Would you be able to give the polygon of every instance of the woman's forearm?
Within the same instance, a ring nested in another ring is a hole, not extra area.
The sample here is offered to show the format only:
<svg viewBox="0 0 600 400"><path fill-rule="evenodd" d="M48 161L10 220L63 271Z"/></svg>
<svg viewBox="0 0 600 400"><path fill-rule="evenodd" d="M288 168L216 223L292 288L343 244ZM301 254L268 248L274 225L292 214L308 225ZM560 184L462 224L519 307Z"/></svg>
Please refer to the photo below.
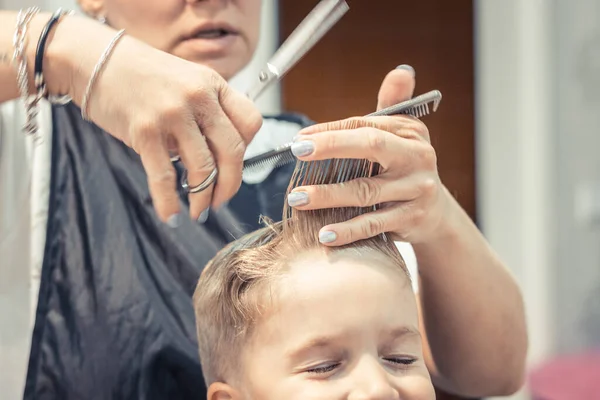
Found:
<svg viewBox="0 0 600 400"><path fill-rule="evenodd" d="M64 18L50 31L44 53L43 70L45 80L49 93L59 95L67 94L72 96L76 103L82 97L87 81L94 66L107 44L114 35L114 29L104 26L86 17L69 16ZM13 62L12 57L14 49L13 40L18 12L6 11L0 11L0 103L20 97L18 88L16 67ZM27 43L25 50L28 66L30 95L35 92L33 75L37 44L41 33L51 17L51 13L39 13L29 23L27 33Z"/></svg>
<svg viewBox="0 0 600 400"><path fill-rule="evenodd" d="M514 279L474 224L450 194L445 191L451 203L446 233L433 243L413 245L417 256L421 281L420 304L429 343L433 357L433 375L439 374L439 380L445 388L467 396L506 395L519 389L523 380L528 343L522 295Z"/></svg>
<svg viewBox="0 0 600 400"><path fill-rule="evenodd" d="M18 98L20 95L17 83L17 71L16 66L13 61L13 54L14 50L13 39L15 33L17 17L17 12L7 11L0 11L0 102L6 101ZM46 22L50 19L51 15L47 13L40 13L35 16L28 25L26 40L25 52L27 60L29 81L29 91L32 95L35 91L33 75L34 71L35 54L37 45L37 41L41 33ZM47 55L45 58L44 69L45 73L52 76L52 79L46 79L48 84L52 83L55 88L61 88L61 82L68 82L68 71L64 68L54 68L52 57L47 57L52 54L53 44L53 39L50 35L47 46Z"/></svg>

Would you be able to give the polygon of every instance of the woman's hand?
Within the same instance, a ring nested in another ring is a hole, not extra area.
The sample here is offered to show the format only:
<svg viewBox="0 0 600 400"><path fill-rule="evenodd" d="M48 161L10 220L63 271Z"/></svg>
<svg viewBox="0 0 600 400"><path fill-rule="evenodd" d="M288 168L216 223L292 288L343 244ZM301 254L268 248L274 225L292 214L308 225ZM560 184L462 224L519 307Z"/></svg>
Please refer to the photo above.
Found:
<svg viewBox="0 0 600 400"><path fill-rule="evenodd" d="M155 208L161 219L175 226L178 222L179 212L176 173L170 160L170 153L179 154L187 170L190 187L204 182L214 169L218 168L217 182L203 191L190 196L191 217L196 218L209 206L218 206L233 196L240 187L245 148L262 124L262 117L251 101L229 87L224 79L211 69L181 59L153 48L126 35L117 45L101 72L91 93L88 113L93 122L135 150L140 156L148 177L148 181ZM103 51L117 31L85 18L72 17L64 19L58 27L49 50L50 65L66 67L70 72L68 87L55 87L56 92L68 92L79 105L91 74ZM52 78L51 74L47 78L52 93Z"/></svg>
<svg viewBox="0 0 600 400"><path fill-rule="evenodd" d="M381 173L375 177L358 179L341 184L301 187L295 189L288 199L289 204L301 210L341 207L367 207L380 204L380 209L346 222L323 227L320 233L320 240L325 244L335 246L342 245L387 232L393 235L394 239L413 243L426 242L438 235L446 210L448 195L438 176L435 150L431 146L427 127L420 121L408 116L354 118L312 126L300 132L294 145L298 158L305 161L338 158L368 159L382 165ZM415 83L413 70L400 68L391 72L385 79L379 94L378 109L409 99L412 95Z"/></svg>

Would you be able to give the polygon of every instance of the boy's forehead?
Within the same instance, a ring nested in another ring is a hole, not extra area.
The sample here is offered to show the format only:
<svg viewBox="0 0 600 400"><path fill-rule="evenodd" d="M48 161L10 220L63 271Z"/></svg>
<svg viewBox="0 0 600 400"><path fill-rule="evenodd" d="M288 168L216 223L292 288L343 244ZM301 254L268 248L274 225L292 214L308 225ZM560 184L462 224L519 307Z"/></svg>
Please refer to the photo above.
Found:
<svg viewBox="0 0 600 400"><path fill-rule="evenodd" d="M333 260L321 255L313 255L291 263L284 274L270 282L262 291L262 309L266 311L257 322L257 329L264 323L265 335L277 334L277 331L296 331L308 329L323 330L333 326L345 325L351 328L353 324L359 327L365 324L373 324L387 330L388 325L402 326L407 325L418 325L416 302L411 286L407 283L408 277L387 265L343 258Z"/></svg>
<svg viewBox="0 0 600 400"><path fill-rule="evenodd" d="M409 283L409 278L402 266L395 260L374 249L367 248L363 249L353 248L331 251L319 249L299 254L289 262L284 274L282 274L282 280L286 282L285 287L304 286L309 290L318 288L322 284L334 284L339 281L340 274L346 277L379 276L394 277L396 284L402 283L402 287Z"/></svg>

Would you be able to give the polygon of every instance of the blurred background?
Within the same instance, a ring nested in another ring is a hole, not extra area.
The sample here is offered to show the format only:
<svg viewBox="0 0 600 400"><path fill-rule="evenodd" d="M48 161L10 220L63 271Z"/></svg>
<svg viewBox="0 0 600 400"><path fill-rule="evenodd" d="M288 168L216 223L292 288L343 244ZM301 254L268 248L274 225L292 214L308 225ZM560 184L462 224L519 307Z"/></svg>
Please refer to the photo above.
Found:
<svg viewBox="0 0 600 400"><path fill-rule="evenodd" d="M286 110L302 112L318 122L365 114L375 110L377 91L384 75L399 64L411 64L417 71L417 94L437 88L445 95L438 113L426 118L437 153L441 178L482 230L501 257L508 263L523 289L529 319L531 384L513 399L539 399L549 379L541 375L556 365L571 368L572 374L557 383L564 387L575 385L580 371L589 371L585 358L600 355L600 95L600 0L438 0L416 1L394 0L349 0L350 12L284 80L281 85L263 96L258 105L267 115ZM253 82L265 61L312 8L316 1L264 0L263 39L253 63L231 82L242 91ZM1 9L17 9L34 4L51 11L59 7L76 8L74 0L0 0Z"/></svg>

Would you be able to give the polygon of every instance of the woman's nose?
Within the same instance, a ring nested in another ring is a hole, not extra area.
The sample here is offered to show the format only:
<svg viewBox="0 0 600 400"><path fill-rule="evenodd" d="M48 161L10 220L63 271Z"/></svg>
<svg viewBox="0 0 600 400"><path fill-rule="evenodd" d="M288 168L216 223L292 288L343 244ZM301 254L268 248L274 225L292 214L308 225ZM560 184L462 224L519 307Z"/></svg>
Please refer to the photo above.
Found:
<svg viewBox="0 0 600 400"><path fill-rule="evenodd" d="M371 359L364 359L352 373L353 383L353 388L349 393L348 400L400 400L399 392L393 385L392 377L380 363L379 360Z"/></svg>

